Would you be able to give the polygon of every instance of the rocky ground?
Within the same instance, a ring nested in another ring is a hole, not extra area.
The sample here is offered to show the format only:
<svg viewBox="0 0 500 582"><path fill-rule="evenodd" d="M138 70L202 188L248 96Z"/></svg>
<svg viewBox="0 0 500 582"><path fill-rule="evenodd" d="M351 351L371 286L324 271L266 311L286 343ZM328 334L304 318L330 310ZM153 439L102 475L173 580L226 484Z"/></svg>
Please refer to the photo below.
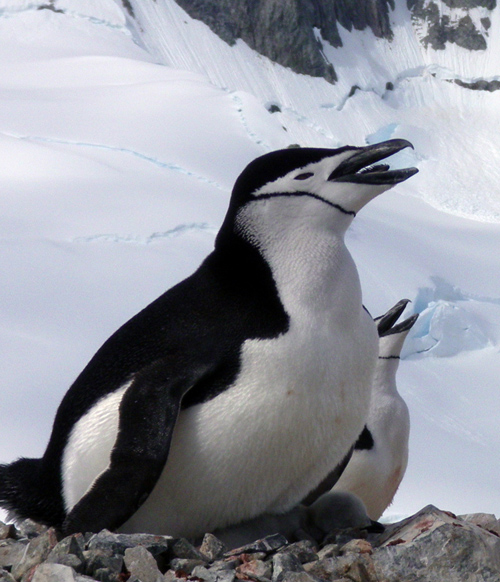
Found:
<svg viewBox="0 0 500 582"><path fill-rule="evenodd" d="M331 532L319 545L311 539L290 543L278 533L238 549L227 549L214 535L206 534L201 545L196 547L186 540L146 534L115 534L105 530L97 534L77 534L61 539L54 530L26 520L17 527L0 524L0 582L91 582L95 580L105 582L236 582L240 580L254 582L414 582L500 582L500 520L489 514L476 514L458 517L429 505L410 518L388 526L383 533L375 534L360 530L346 530Z"/></svg>

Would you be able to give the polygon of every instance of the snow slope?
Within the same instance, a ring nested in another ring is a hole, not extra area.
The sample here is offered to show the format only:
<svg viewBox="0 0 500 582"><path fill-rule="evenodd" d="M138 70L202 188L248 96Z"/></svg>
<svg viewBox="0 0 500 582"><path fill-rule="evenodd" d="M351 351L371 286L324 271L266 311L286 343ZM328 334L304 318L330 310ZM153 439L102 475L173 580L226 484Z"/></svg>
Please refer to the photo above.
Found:
<svg viewBox="0 0 500 582"><path fill-rule="evenodd" d="M317 146L360 145L394 137L410 138L416 150L399 153L394 165L417 165L421 173L364 208L347 237L361 275L366 306L377 316L405 296L421 316L407 341L398 378L412 416L409 470L387 517L411 513L430 503L457 513L484 511L500 514L499 476L498 379L500 340L500 194L499 189L500 93L474 92L450 81L500 78L499 50L500 8L491 13L490 48L473 54L452 44L444 52L421 47L422 30L412 26L405 2L398 1L393 17L394 41L375 39L370 31L342 32L343 48L324 47L340 79L336 85L293 73L255 53L241 42L230 48L201 23L190 19L172 0L132 1L135 19L114 0L56 0L50 9L37 9L47 3L24 0L0 0L0 269L4 282L0 289L1 461L43 453L55 410L66 389L98 347L121 323L195 268L211 248L226 207L232 183L247 162L262 153L294 143ZM270 114L269 104L279 105L281 112Z"/></svg>

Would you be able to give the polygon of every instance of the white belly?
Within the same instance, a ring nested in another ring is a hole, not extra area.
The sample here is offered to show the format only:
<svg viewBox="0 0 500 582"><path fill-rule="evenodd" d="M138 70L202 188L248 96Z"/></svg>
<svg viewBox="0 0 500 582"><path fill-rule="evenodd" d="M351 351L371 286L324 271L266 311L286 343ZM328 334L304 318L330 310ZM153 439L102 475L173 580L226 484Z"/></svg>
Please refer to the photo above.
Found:
<svg viewBox="0 0 500 582"><path fill-rule="evenodd" d="M120 530L126 532L148 532L190 537L267 512L285 511L295 505L339 463L363 427L369 409L371 378L377 355L377 335L371 318L363 310L354 335L339 338L326 327L323 334L311 326L309 330L291 328L286 334L275 340L251 340L244 343L242 370L234 386L210 401L183 411L178 419L167 464L153 492L144 504Z"/></svg>

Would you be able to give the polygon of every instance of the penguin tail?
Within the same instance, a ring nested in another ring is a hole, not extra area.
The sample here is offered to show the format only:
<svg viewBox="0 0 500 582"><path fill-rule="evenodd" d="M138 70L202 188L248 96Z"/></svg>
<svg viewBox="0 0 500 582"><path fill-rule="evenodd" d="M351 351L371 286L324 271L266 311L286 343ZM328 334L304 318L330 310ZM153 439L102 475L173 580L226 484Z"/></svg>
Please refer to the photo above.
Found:
<svg viewBox="0 0 500 582"><path fill-rule="evenodd" d="M58 527L64 519L64 511L59 487L54 487L50 480L44 478L43 472L42 459L35 459L21 458L10 464L0 465L0 507L7 511L9 520L19 521L28 518L43 524Z"/></svg>

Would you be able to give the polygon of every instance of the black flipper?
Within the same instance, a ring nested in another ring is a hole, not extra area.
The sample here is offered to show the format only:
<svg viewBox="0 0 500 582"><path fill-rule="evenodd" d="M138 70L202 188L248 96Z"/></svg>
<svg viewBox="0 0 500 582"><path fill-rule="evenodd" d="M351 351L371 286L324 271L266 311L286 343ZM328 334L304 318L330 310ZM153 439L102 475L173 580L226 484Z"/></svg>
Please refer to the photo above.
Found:
<svg viewBox="0 0 500 582"><path fill-rule="evenodd" d="M331 490L342 474L350 460L354 449L354 444L343 459L323 480L318 486L314 489L302 500L301 504L307 506L311 505L322 495Z"/></svg>
<svg viewBox="0 0 500 582"><path fill-rule="evenodd" d="M172 435L179 412L183 395L206 373L207 367L189 371L184 369L176 376L173 362L161 360L136 376L124 396L120 405L120 417L118 437L111 455L109 468L97 478L91 489L72 509L65 520L62 528L64 535L80 532L99 532L102 528L115 529L127 521L144 502L152 491L167 461Z"/></svg>

